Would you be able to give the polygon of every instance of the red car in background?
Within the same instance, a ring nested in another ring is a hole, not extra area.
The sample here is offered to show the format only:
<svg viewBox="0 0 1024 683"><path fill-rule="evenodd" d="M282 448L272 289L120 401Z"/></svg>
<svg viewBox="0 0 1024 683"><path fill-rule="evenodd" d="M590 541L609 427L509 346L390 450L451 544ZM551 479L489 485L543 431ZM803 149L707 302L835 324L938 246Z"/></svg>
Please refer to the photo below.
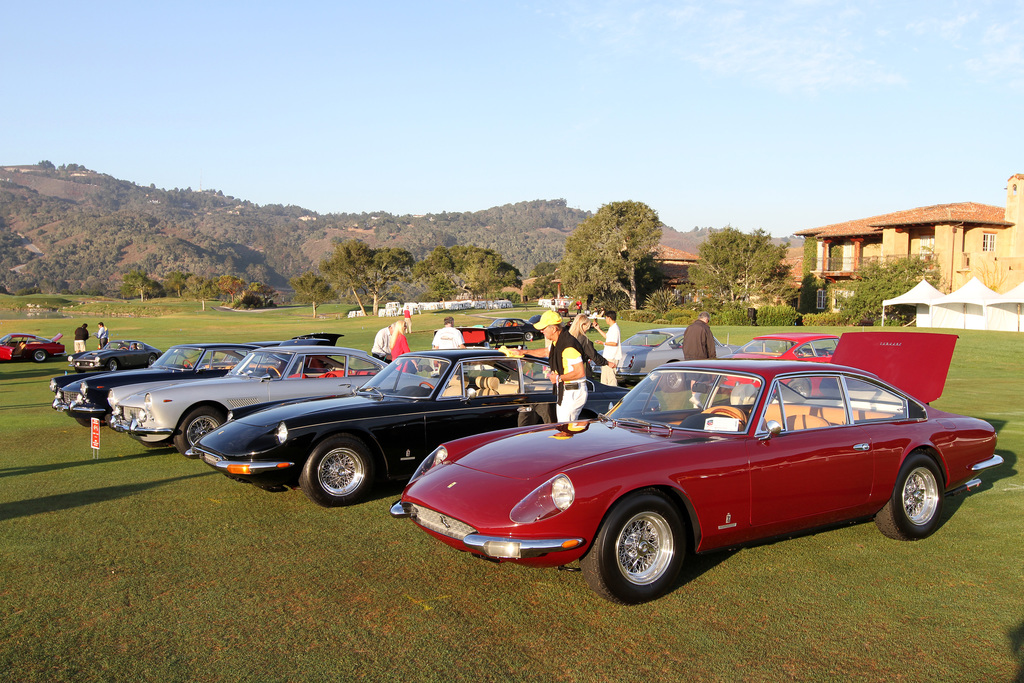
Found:
<svg viewBox="0 0 1024 683"><path fill-rule="evenodd" d="M767 358L781 360L804 360L820 362L830 362L839 340L837 336L829 334L799 333L781 333L758 336L743 346L730 357L734 359L744 359Z"/></svg>
<svg viewBox="0 0 1024 683"><path fill-rule="evenodd" d="M62 336L61 333L50 339L27 333L11 333L0 338L0 361L4 361L24 359L30 359L36 362L42 362L51 357L62 357L65 352L65 346L58 341Z"/></svg>

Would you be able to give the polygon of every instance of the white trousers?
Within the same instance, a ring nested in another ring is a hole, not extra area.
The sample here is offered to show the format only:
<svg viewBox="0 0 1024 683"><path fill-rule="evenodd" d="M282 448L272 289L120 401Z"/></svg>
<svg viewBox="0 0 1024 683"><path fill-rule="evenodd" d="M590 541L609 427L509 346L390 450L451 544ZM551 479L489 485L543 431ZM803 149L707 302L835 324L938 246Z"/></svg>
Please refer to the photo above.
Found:
<svg viewBox="0 0 1024 683"><path fill-rule="evenodd" d="M584 388L572 390L564 390L562 400L560 405L556 405L556 420L559 422L566 422L573 421L577 419L588 397L588 392L584 385ZM579 381L583 383L584 379Z"/></svg>

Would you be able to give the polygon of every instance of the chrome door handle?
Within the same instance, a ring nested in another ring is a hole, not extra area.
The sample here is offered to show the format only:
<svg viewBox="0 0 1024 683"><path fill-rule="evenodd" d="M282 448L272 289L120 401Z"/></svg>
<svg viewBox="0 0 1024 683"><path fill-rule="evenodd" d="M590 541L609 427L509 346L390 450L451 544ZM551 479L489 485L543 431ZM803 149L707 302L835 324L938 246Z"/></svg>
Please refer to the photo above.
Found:
<svg viewBox="0 0 1024 683"><path fill-rule="evenodd" d="M854 450L862 451L866 451L870 449L870 445L867 443L861 443L853 446Z"/></svg>

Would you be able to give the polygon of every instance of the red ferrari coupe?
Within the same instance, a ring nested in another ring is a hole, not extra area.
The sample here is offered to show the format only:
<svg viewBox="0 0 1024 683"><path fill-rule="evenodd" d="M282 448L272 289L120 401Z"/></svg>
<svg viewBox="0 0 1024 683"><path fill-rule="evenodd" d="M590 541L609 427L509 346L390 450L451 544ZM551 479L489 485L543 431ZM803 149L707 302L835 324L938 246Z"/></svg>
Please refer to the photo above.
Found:
<svg viewBox="0 0 1024 683"><path fill-rule="evenodd" d="M882 534L902 541L926 538L940 526L944 498L978 487L978 472L1001 464L994 428L982 420L943 412L927 405L941 393L956 336L934 334L855 333L844 335L832 364L751 360L695 361L665 365L650 373L609 413L593 420L497 432L449 442L436 449L420 466L390 514L412 520L429 534L452 547L487 559L550 567L578 562L587 583L598 594L614 602L633 604L655 599L673 587L687 554L725 549L838 523L873 518Z"/></svg>
<svg viewBox="0 0 1024 683"><path fill-rule="evenodd" d="M50 339L27 333L11 333L0 338L0 361L30 359L36 362L42 362L51 357L62 357L66 348L59 341L62 337L61 333Z"/></svg>
<svg viewBox="0 0 1024 683"><path fill-rule="evenodd" d="M782 333L758 336L737 350L731 357L736 359L749 358L768 358L780 360L805 360L821 362L829 362L836 348L839 337L829 334L804 333Z"/></svg>

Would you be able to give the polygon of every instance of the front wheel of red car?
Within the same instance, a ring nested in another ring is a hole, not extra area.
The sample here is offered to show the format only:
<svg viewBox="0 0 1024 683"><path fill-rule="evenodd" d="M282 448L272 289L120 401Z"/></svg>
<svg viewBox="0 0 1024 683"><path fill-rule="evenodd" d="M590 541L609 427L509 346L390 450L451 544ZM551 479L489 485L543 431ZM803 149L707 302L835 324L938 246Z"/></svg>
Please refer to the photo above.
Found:
<svg viewBox="0 0 1024 683"><path fill-rule="evenodd" d="M299 485L304 494L313 502L324 507L335 507L348 505L358 502L372 487L374 472L374 461L365 445L359 440L350 436L335 436L324 441L316 448L307 460L299 477Z"/></svg>
<svg viewBox="0 0 1024 683"><path fill-rule="evenodd" d="M685 527L678 511L662 494L652 491L632 494L615 505L602 525L588 553L581 558L581 569L587 584L600 596L610 601L625 604L636 604L656 599L668 591L676 580L685 556Z"/></svg>
<svg viewBox="0 0 1024 683"><path fill-rule="evenodd" d="M942 475L934 461L924 453L915 452L908 457L901 468L889 501L875 517L876 525L884 536L899 540L919 540L931 535L939 526L944 497L944 487Z"/></svg>

